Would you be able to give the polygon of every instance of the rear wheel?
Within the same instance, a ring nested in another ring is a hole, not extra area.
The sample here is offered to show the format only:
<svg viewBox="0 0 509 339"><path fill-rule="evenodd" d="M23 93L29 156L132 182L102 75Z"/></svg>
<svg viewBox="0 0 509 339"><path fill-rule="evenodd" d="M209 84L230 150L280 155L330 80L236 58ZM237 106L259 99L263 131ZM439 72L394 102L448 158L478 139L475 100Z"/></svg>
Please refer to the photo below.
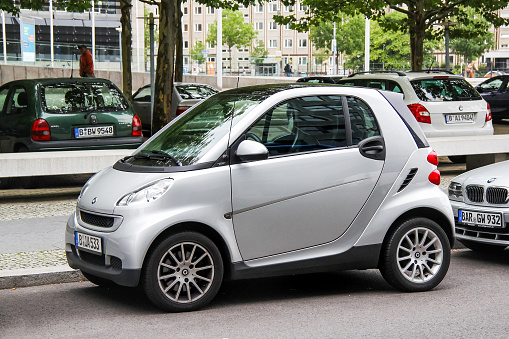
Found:
<svg viewBox="0 0 509 339"><path fill-rule="evenodd" d="M176 312L191 311L199 309L209 303L217 293L222 282L223 276L223 264L220 252L215 244L208 238L201 234L193 232L183 232L171 236L162 242L150 253L145 266L142 278L143 287L149 299L157 306L167 311Z"/></svg>
<svg viewBox="0 0 509 339"><path fill-rule="evenodd" d="M503 251L503 250L507 247L502 245L502 246L498 245L488 244L465 240L460 240L461 244L462 243L468 248L472 250L477 252L490 253L494 253Z"/></svg>
<svg viewBox="0 0 509 339"><path fill-rule="evenodd" d="M399 290L412 292L427 291L437 286L443 279L447 273L450 262L450 243L443 229L435 222L426 218L413 218L402 223L389 234L384 244L381 257L380 270L386 281Z"/></svg>

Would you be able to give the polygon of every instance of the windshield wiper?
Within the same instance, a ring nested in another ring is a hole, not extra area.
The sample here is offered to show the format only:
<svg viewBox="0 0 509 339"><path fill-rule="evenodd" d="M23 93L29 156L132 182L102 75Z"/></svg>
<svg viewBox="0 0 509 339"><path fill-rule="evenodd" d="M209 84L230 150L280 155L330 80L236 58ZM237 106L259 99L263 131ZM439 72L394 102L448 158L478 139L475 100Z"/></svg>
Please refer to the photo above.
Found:
<svg viewBox="0 0 509 339"><path fill-rule="evenodd" d="M163 161L168 161L168 160L172 161L175 165L180 166L182 166L182 163L177 159L173 156L165 152L156 150L142 150L142 151L134 155L124 158L124 160L125 160L132 157L132 158L137 159L145 159Z"/></svg>

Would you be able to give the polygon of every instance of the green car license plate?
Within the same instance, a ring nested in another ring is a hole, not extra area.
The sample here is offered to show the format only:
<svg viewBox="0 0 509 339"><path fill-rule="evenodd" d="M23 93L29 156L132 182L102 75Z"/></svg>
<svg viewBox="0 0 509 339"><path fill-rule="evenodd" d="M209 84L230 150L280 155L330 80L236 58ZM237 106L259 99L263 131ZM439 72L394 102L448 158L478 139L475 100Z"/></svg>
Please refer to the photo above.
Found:
<svg viewBox="0 0 509 339"><path fill-rule="evenodd" d="M85 127L75 128L75 137L78 138L104 137L109 136L113 136L114 134L114 130L113 126L95 126L93 127Z"/></svg>

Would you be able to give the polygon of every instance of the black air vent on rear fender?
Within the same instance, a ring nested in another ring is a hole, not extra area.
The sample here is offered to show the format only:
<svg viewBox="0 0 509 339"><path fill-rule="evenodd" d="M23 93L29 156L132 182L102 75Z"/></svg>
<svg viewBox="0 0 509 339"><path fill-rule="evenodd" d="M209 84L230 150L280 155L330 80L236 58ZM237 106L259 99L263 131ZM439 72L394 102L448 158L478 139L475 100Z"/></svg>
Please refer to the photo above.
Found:
<svg viewBox="0 0 509 339"><path fill-rule="evenodd" d="M398 192L402 191L405 187L406 188L413 179L416 174L418 170L417 168L412 168L406 177L399 189Z"/></svg>

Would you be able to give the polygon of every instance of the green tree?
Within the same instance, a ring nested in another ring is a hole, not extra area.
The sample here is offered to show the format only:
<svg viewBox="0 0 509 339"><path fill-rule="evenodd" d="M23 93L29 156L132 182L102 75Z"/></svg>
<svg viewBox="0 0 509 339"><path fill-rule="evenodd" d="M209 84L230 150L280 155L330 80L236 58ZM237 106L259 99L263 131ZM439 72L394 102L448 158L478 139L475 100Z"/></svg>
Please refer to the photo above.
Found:
<svg viewBox="0 0 509 339"><path fill-rule="evenodd" d="M190 56L192 60L196 61L199 65L204 63L206 59L206 58L202 53L203 50L205 50L205 44L201 41L196 41L194 46L193 47L190 52Z"/></svg>
<svg viewBox="0 0 509 339"><path fill-rule="evenodd" d="M268 57L268 52L262 40L259 40L255 47L253 49L250 55L251 59L251 62L255 64L259 64L263 63L263 60Z"/></svg>
<svg viewBox="0 0 509 339"><path fill-rule="evenodd" d="M402 19L387 18L380 20L380 24L391 31L399 31L408 32L410 40L411 62L412 70L421 70L423 66L424 54L424 40L443 37L443 28L435 29L435 25L455 15L460 23L469 24L473 18L462 12L463 7L469 7L496 27L509 24L509 19L500 18L497 11L509 5L509 0L393 0L332 0L328 1L318 0L302 0L302 4L308 6L308 15L298 18L295 14L287 16L275 16L275 20L280 24L286 24L290 23L292 28L296 28L300 31L308 31L310 26L314 26L323 21L338 21L341 15L338 11L339 7L342 12L351 15L359 13L370 18L382 18L389 8L405 15ZM281 0L286 5L293 5L295 0Z"/></svg>
<svg viewBox="0 0 509 339"><path fill-rule="evenodd" d="M223 10L222 31L222 41L224 46L226 46L229 52L230 66L230 73L232 70L232 62L231 53L233 47L239 48L251 45L252 41L256 38L257 34L252 23L245 23L242 12L228 9ZM215 20L211 27L207 37L207 42L213 47L215 47L217 42L217 20Z"/></svg>
<svg viewBox="0 0 509 339"><path fill-rule="evenodd" d="M470 62L480 57L486 51L494 47L494 34L489 31L490 25L488 21L482 17L476 15L472 9L465 9L464 13L472 17L472 20L467 24L462 24L451 26L451 42L450 47L453 52L464 57L465 62Z"/></svg>

